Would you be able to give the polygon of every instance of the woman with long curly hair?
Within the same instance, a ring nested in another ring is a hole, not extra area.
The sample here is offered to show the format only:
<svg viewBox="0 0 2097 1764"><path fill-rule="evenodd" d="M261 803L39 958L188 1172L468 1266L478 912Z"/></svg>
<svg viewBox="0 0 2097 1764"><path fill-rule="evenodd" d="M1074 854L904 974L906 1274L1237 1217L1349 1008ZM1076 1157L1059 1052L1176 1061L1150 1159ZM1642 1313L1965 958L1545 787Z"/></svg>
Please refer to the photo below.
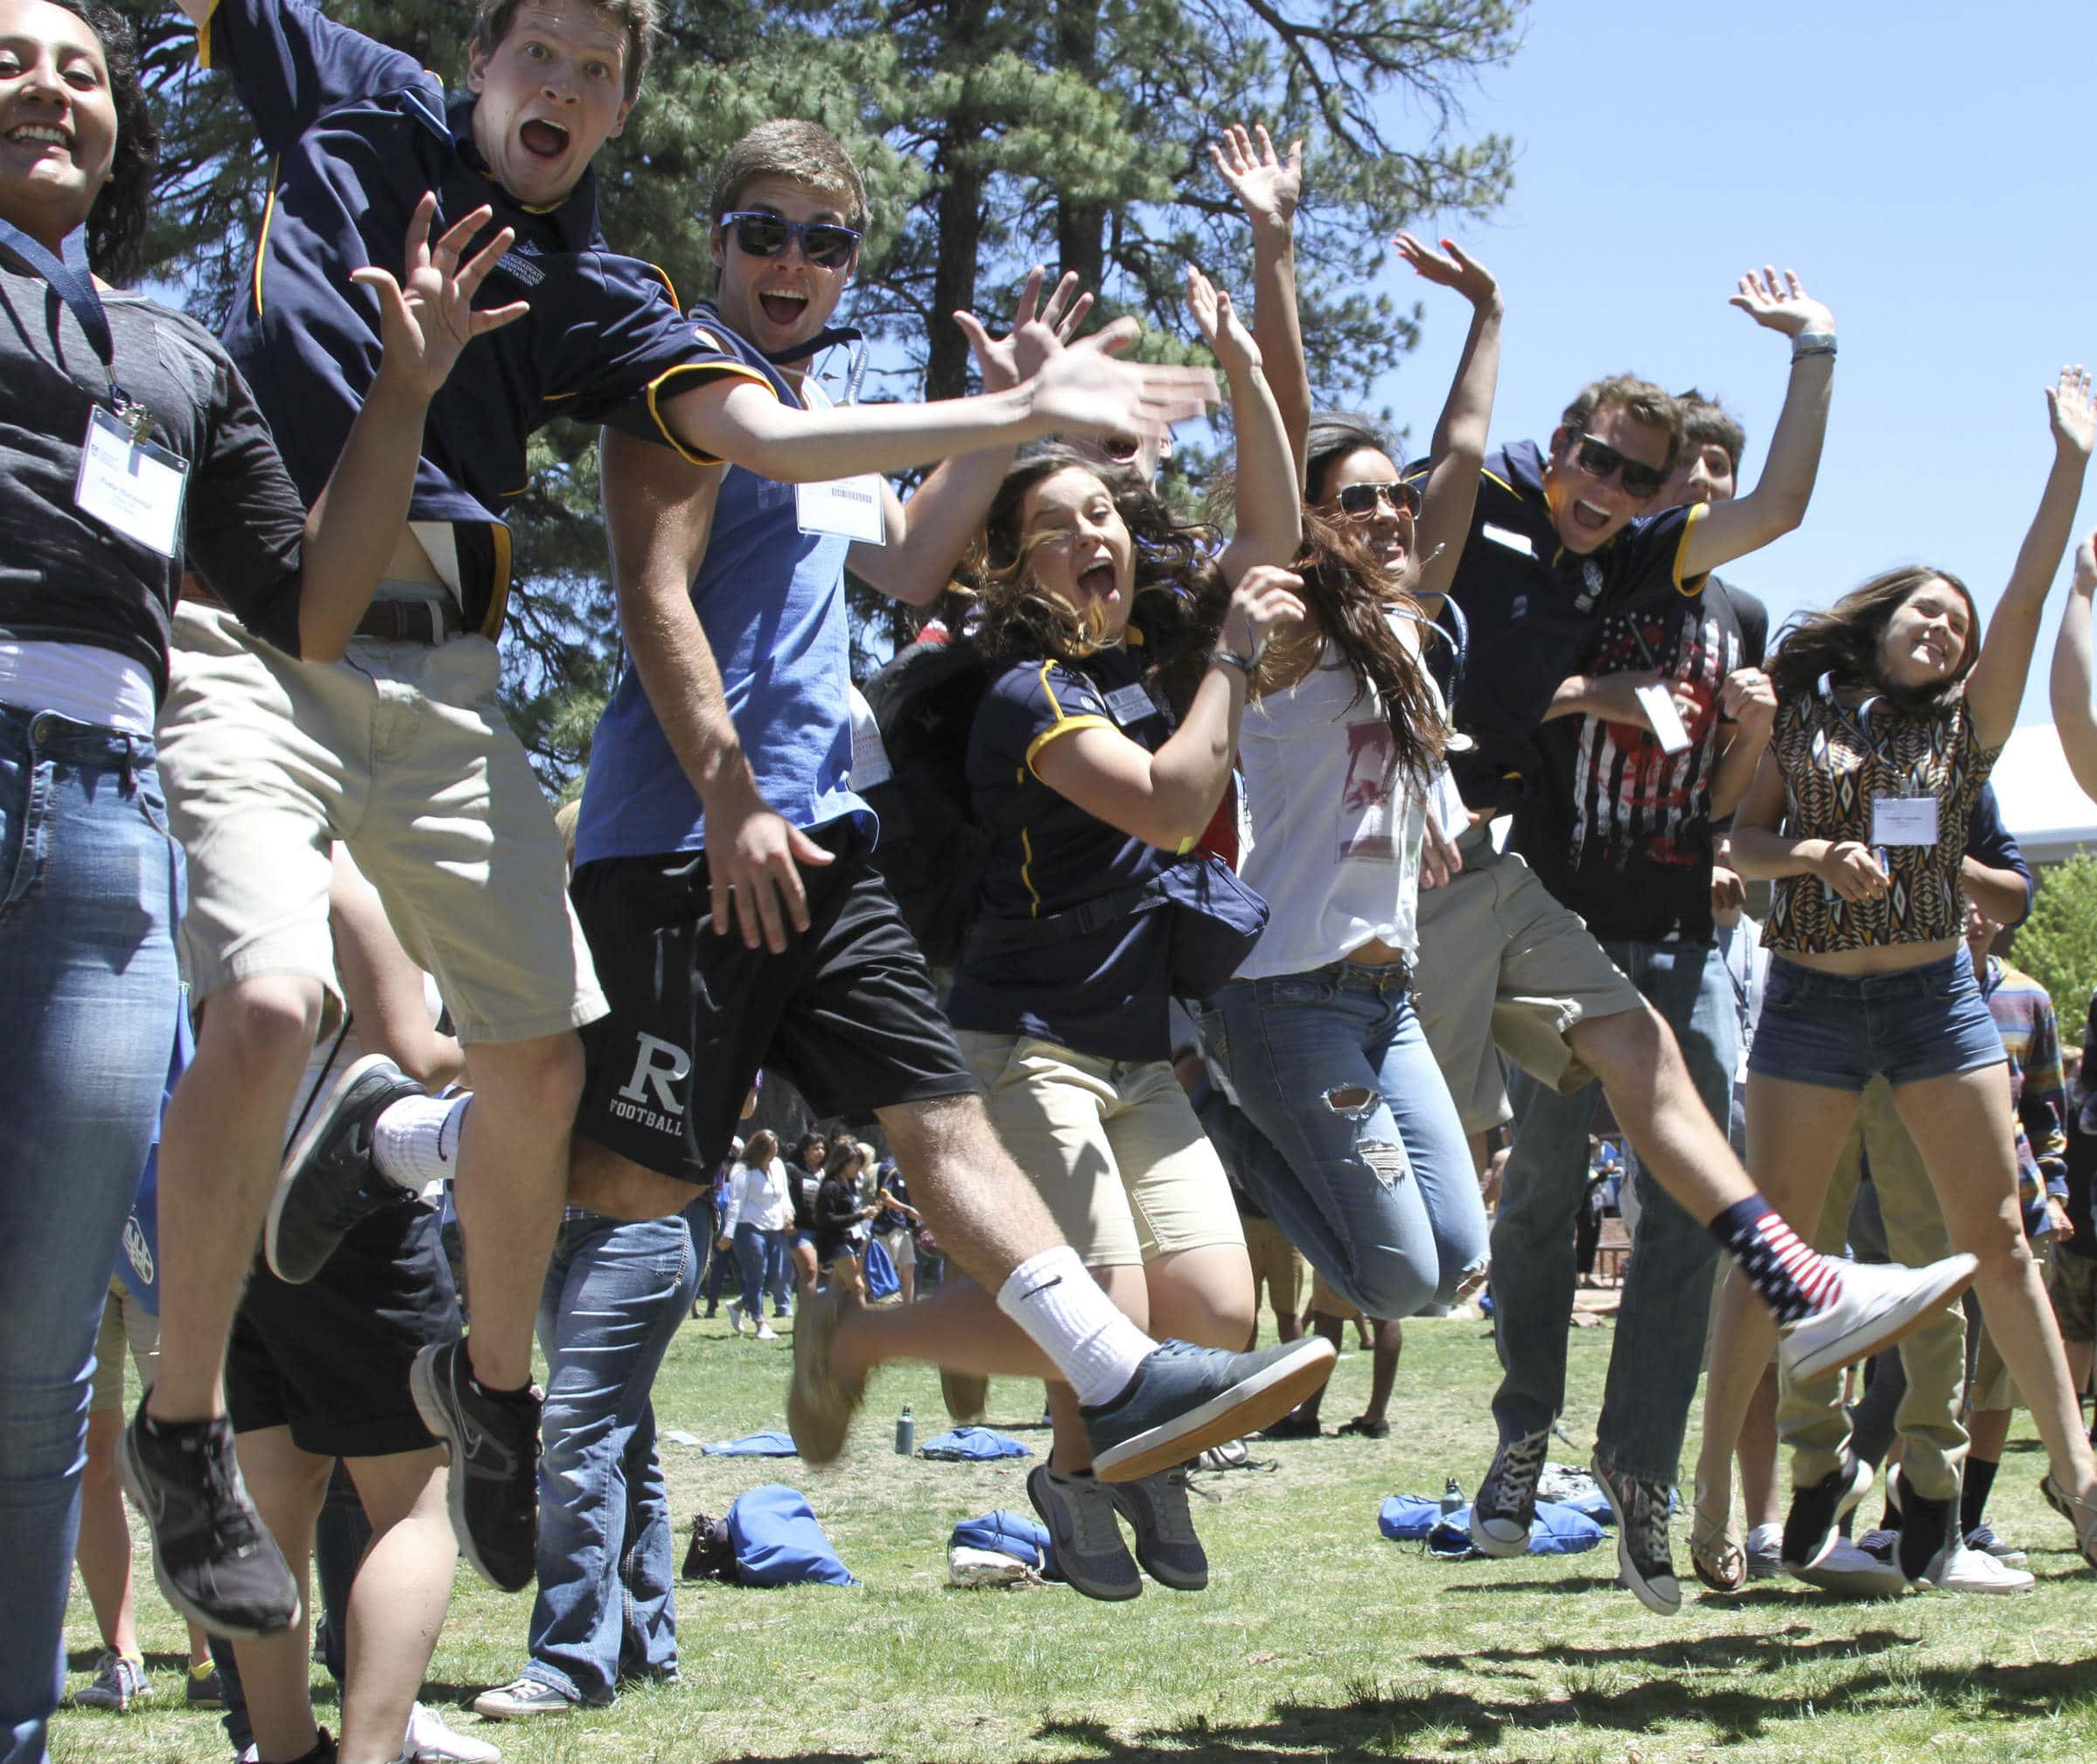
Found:
<svg viewBox="0 0 2097 1764"><path fill-rule="evenodd" d="M1734 820L1734 868L1775 884L1764 940L1774 954L1748 1067L1748 1168L1773 1204L1792 1219L1815 1219L1869 1079L1883 1075L1937 1194L1953 1248L1978 1258L1974 1286L2004 1360L2025 1397L2051 1458L2045 1494L2072 1521L2082 1555L2097 1567L2097 1472L2044 1287L2026 1241L2017 1195L2017 1133L2002 1042L1964 944L1960 867L1969 813L2015 722L2048 588L2068 541L2097 425L2087 372L2074 367L2047 391L2055 453L2040 504L1985 634L1971 591L1952 573L1927 564L1886 571L1826 610L1795 620L1769 665L1780 703L1770 746ZM1774 1340L1774 1324L1736 1268L1727 1278L1714 1330L1704 1422L1707 1458L1729 1453ZM1869 1488L1871 1469L1846 1450L1836 1470L1796 1494L1782 1546L1786 1567L1810 1570L1833 1548L1838 1520ZM1953 1546L1956 1504L1905 1489L1899 1565L1911 1585L1929 1582Z"/></svg>

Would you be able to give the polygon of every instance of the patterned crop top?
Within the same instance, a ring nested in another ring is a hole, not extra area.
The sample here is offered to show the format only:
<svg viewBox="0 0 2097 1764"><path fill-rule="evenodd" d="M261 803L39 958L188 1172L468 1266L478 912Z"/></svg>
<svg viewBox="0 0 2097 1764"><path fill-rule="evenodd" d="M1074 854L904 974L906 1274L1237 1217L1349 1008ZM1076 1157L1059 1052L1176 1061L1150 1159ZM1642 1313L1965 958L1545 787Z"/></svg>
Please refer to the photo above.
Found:
<svg viewBox="0 0 2097 1764"><path fill-rule="evenodd" d="M1886 894L1864 903L1844 900L1812 875L1778 879L1763 942L1771 950L1815 954L1957 937L1964 931L1961 868L1969 814L2001 750L1982 750L1962 697L1936 714L1919 715L1893 709L1881 698L1864 711L1843 707L1829 693L1823 688L1786 701L1780 708L1771 744L1787 792L1783 829L1789 835L1873 844L1873 803L1879 797L1934 797L1938 806L1935 844L1879 844L1893 878Z"/></svg>

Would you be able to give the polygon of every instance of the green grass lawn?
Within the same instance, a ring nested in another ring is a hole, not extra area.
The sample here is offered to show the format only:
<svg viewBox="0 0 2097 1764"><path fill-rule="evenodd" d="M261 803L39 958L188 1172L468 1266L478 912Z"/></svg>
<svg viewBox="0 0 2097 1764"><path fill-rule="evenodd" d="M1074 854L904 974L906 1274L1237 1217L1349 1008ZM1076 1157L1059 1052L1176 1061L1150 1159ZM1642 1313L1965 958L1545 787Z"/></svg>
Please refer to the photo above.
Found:
<svg viewBox="0 0 2097 1764"><path fill-rule="evenodd" d="M2091 1760L2097 1748L2097 1584L2035 1491L2044 1458L2021 1415L1990 1515L2000 1532L2029 1546L2039 1588L2024 1596L1844 1603L1788 1581L1758 1583L1731 1601L1703 1595L1689 1575L1685 1520L1677 1523L1677 1560L1690 1593L1678 1617L1658 1619L1616 1587L1613 1542L1582 1556L1445 1565L1378 1536L1376 1508L1388 1492L1437 1492L1450 1473L1472 1489L1488 1460L1494 1359L1479 1324L1410 1324L1389 1438L1255 1446L1277 1470L1206 1477L1195 1516L1214 1566L1210 1589L1189 1597L1150 1586L1136 1602L1102 1606L1062 1588L963 1592L945 1586L945 1541L955 1520L1000 1505L1026 1510L1025 1470L902 1461L891 1452L893 1420L907 1401L925 1439L944 1422L931 1371L891 1373L877 1383L845 1464L820 1476L793 1462L706 1459L694 1448L664 1447L675 1513L723 1512L746 1487L784 1479L806 1491L862 1588L680 1588L683 1684L628 1691L613 1709L500 1726L457 1711L522 1666L529 1595L497 1595L464 1572L425 1696L518 1761L1082 1760L1505 1759L1652 1764L1669 1760ZM660 1424L712 1439L781 1424L789 1347L731 1339L720 1323L688 1325L674 1343L655 1395ZM52 1733L59 1764L225 1759L215 1719L181 1708L181 1631L147 1574L140 1621L160 1702L126 1717L61 1712ZM1574 1331L1567 1432L1589 1440L1613 1332ZM990 1419L1045 1451L1035 1385L994 1385ZM1350 1352L1337 1368L1327 1425L1357 1414L1367 1386L1367 1356ZM92 1664L96 1631L77 1584L67 1630L76 1684Z"/></svg>

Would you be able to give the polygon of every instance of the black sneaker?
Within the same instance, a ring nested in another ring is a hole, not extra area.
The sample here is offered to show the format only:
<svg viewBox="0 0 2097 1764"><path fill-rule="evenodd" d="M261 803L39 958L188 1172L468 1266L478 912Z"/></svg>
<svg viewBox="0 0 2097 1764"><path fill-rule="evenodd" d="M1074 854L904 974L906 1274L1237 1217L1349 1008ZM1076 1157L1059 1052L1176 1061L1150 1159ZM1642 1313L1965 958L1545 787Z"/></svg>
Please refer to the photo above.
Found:
<svg viewBox="0 0 2097 1764"><path fill-rule="evenodd" d="M1909 1586L1923 1589L1934 1584L1934 1568L1955 1541L1956 1498L1932 1500L1921 1495L1912 1485L1901 1484L1900 1520L1896 1560Z"/></svg>
<svg viewBox="0 0 2097 1764"><path fill-rule="evenodd" d="M1619 1568L1627 1586L1647 1608L1660 1615L1678 1614L1681 1602L1680 1587L1672 1564L1669 1537L1671 1491L1666 1484L1637 1479L1615 1470L1597 1457L1592 1463L1592 1473L1608 1498L1617 1526Z"/></svg>
<svg viewBox="0 0 2097 1764"><path fill-rule="evenodd" d="M301 1589L246 1493L235 1457L232 1427L227 1418L145 1427L142 1401L139 1414L120 1436L118 1460L123 1481L149 1528L156 1578L169 1603L185 1618L225 1637L253 1638L283 1632L296 1624L301 1614Z"/></svg>
<svg viewBox="0 0 2097 1764"><path fill-rule="evenodd" d="M1537 1489L1551 1435L1547 1428L1500 1444L1472 1505L1468 1530L1473 1544L1485 1554L1504 1560L1526 1552L1537 1497Z"/></svg>
<svg viewBox="0 0 2097 1764"><path fill-rule="evenodd" d="M1841 1518L1859 1503L1871 1486L1874 1472L1870 1465L1846 1451L1841 1465L1817 1483L1795 1490L1784 1527L1781 1553L1783 1568L1795 1574L1817 1567L1834 1546Z"/></svg>
<svg viewBox="0 0 2097 1764"><path fill-rule="evenodd" d="M349 1231L365 1216L405 1192L371 1168L371 1127L384 1110L403 1098L427 1094L384 1055L371 1055L356 1061L345 1072L291 1151L273 1194L265 1224L264 1246L267 1264L279 1279L291 1284L307 1283L315 1276Z"/></svg>
<svg viewBox="0 0 2097 1764"><path fill-rule="evenodd" d="M484 1579L504 1592L518 1592L531 1583L536 1573L540 1401L535 1393L494 1396L474 1381L464 1340L426 1346L418 1353L411 1371L412 1393L424 1424L446 1448L449 1457L448 1498L451 1521L462 1555Z"/></svg>

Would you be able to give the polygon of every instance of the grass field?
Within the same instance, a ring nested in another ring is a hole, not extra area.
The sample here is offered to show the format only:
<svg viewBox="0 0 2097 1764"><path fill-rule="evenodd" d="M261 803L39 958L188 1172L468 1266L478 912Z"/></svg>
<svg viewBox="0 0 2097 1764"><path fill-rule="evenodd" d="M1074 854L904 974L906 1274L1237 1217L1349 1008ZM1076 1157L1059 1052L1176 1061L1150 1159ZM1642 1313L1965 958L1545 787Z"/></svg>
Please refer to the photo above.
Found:
<svg viewBox="0 0 2097 1764"><path fill-rule="evenodd" d="M523 1764L624 1764L696 1760L1209 1761L1481 1758L1648 1764L1667 1761L2091 1760L2097 1753L2097 1587L2035 1491L2044 1458L2021 1415L1990 1515L1999 1532L2029 1546L2039 1588L2023 1597L1842 1603L1790 1582L1760 1582L1730 1601L1704 1595L1690 1578L1685 1521L1677 1523L1677 1560L1690 1593L1678 1618L1655 1618L1615 1586L1614 1545L1570 1558L1445 1565L1377 1535L1378 1502L1390 1491L1437 1492L1451 1473L1473 1488L1488 1457L1494 1359L1481 1325L1452 1321L1409 1325L1390 1438L1255 1446L1277 1470L1207 1477L1195 1515L1214 1565L1209 1591L1102 1606L1062 1588L963 1592L945 1585L945 1540L955 1520L1000 1505L1025 1510L1024 1469L934 1464L893 1456L892 1421L908 1401L924 1439L943 1423L936 1375L913 1369L878 1382L845 1465L820 1476L792 1462L712 1459L674 1444L664 1450L679 1525L696 1509L721 1514L744 1488L785 1479L806 1491L862 1588L680 1588L682 1684L629 1691L612 1709L498 1726L458 1711L522 1665L529 1598L496 1595L464 1572L425 1696ZM140 1619L160 1702L124 1716L61 1712L52 1732L58 1764L220 1763L228 1755L213 1718L181 1709L181 1630L147 1580ZM688 1325L674 1343L655 1395L660 1424L713 1439L780 1424L789 1347L733 1339L719 1323ZM1574 1332L1567 1432L1586 1444L1613 1336L1607 1326ZM993 1386L991 1419L1043 1451L1036 1386ZM1357 1414L1367 1384L1367 1356L1349 1352L1325 1405L1328 1426ZM92 1666L96 1633L77 1582L68 1631L75 1682Z"/></svg>

